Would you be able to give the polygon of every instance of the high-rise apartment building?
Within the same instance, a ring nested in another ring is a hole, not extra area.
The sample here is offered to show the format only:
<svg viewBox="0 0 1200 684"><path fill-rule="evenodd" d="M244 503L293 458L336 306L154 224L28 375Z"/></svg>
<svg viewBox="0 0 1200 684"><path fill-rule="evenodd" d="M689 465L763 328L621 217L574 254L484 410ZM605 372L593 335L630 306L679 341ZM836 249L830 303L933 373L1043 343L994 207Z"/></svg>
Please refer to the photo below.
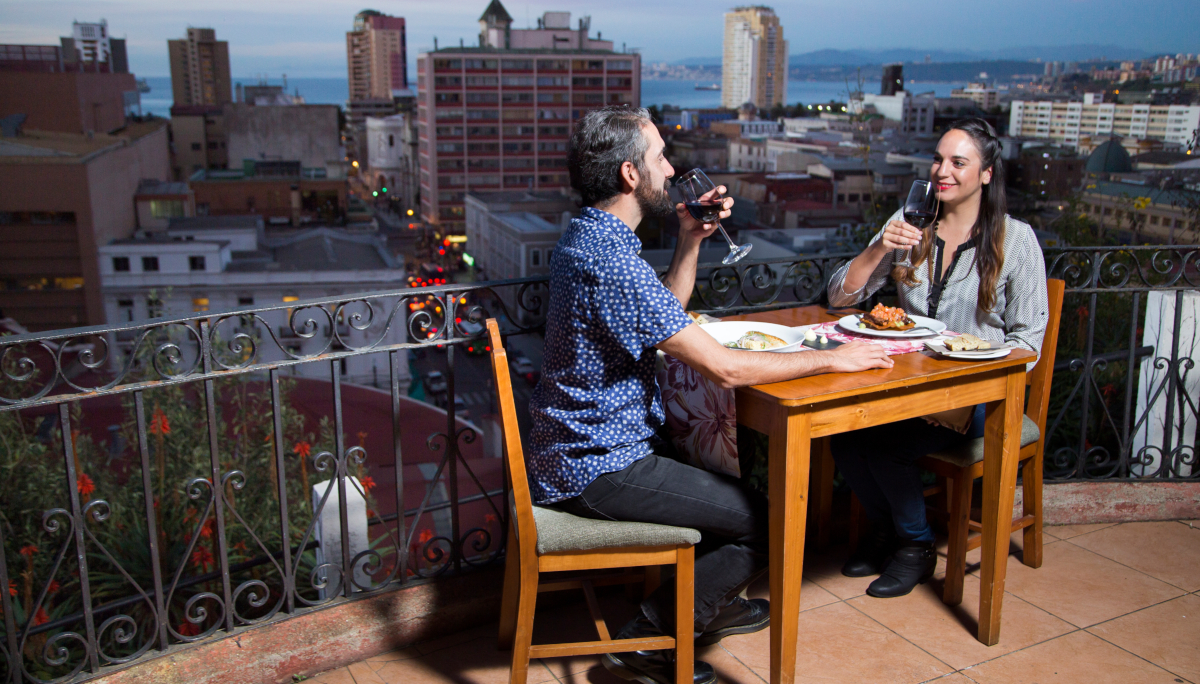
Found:
<svg viewBox="0 0 1200 684"><path fill-rule="evenodd" d="M187 28L187 38L168 41L168 46L174 104L178 106L220 106L233 100L231 82L228 42L216 40L214 28Z"/></svg>
<svg viewBox="0 0 1200 684"><path fill-rule="evenodd" d="M613 52L613 42L590 37L590 19L581 17L577 29L571 29L569 12L546 12L535 29L512 29L511 18L498 0L493 0L481 18L480 46L445 48L421 54L418 60L418 155L420 171L421 213L426 220L440 226L445 233L464 231L464 195L468 190L543 190L570 186L565 156L573 122L592 109L611 104L640 107L640 55Z"/></svg>
<svg viewBox="0 0 1200 684"><path fill-rule="evenodd" d="M787 45L777 16L771 8L763 6L735 7L725 15L724 49L722 67L722 107L737 108L748 101L760 109L786 104L787 62Z"/></svg>
<svg viewBox="0 0 1200 684"><path fill-rule="evenodd" d="M354 29L346 34L350 101L379 100L391 100L394 95L408 88L405 24L404 18L389 16L373 10L364 10L355 16Z"/></svg>
<svg viewBox="0 0 1200 684"><path fill-rule="evenodd" d="M1049 101L1015 101L1011 103L1009 135L1045 139L1070 147L1078 147L1081 137L1092 138L1115 136L1140 140L1155 140L1172 145L1185 147L1196 138L1200 122L1200 105L1164 105L1103 103L1098 97L1088 94L1083 102Z"/></svg>
<svg viewBox="0 0 1200 684"><path fill-rule="evenodd" d="M904 89L903 63L884 64L882 73L880 94L884 96L892 96Z"/></svg>

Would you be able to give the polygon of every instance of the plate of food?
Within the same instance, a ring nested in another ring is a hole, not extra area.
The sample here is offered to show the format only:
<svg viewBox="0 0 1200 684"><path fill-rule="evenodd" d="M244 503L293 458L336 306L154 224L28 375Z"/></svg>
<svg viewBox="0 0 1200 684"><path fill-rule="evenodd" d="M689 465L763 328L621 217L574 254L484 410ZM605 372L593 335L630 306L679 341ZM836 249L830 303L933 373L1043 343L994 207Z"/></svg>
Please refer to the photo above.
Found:
<svg viewBox="0 0 1200 684"><path fill-rule="evenodd" d="M943 340L925 342L926 347L940 355L959 360L985 360L1005 357L1012 352L1012 345L993 343L970 334L965 333L954 337L950 337Z"/></svg>
<svg viewBox="0 0 1200 684"><path fill-rule="evenodd" d="M809 326L789 327L776 324L748 321L724 321L702 325L701 330L705 331L724 346L735 349L754 351L785 352L798 351L805 338L805 333Z"/></svg>
<svg viewBox="0 0 1200 684"><path fill-rule="evenodd" d="M945 331L947 326L936 319L915 315L910 315L898 307L888 307L878 303L871 311L865 314L848 315L838 321L839 326L848 331L877 337L898 338L916 338L940 334Z"/></svg>

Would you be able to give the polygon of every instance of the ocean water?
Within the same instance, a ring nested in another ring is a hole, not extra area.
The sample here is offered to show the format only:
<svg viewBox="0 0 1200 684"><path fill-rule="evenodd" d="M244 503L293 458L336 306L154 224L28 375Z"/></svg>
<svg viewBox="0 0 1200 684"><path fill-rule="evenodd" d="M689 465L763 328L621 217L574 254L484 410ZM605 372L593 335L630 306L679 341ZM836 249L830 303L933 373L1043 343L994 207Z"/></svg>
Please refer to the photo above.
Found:
<svg viewBox="0 0 1200 684"><path fill-rule="evenodd" d="M711 85L711 83L679 80L642 80L642 106L667 104L687 108L703 108L720 107L722 93L718 90L695 90L696 85ZM289 93L299 92L309 104L331 104L344 105L348 97L348 81L338 78L289 78L286 85ZM812 104L847 100L848 94L845 82L831 81L806 81L790 80L787 87L787 103L792 104L799 103ZM143 112L168 117L172 101L170 77L146 77L146 81L152 91L142 94L141 101ZM910 83L909 91L918 93L932 91L942 97L949 96L951 90L964 85L954 83ZM259 83L258 78L233 78L234 82L250 85ZM268 79L268 84L281 85L280 79Z"/></svg>

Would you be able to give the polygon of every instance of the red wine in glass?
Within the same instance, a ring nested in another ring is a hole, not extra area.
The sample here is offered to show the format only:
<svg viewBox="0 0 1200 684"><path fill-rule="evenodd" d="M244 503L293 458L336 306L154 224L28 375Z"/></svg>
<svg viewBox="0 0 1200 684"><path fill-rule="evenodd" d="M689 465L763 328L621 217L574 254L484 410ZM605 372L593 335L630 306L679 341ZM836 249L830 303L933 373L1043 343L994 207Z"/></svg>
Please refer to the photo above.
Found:
<svg viewBox="0 0 1200 684"><path fill-rule="evenodd" d="M719 220L719 215L723 208L722 200L717 199L713 200L701 200L684 203L693 218L703 223L713 223Z"/></svg>
<svg viewBox="0 0 1200 684"><path fill-rule="evenodd" d="M931 182L922 180L914 180L903 209L904 220L915 227L923 230L935 221L939 206L934 186ZM912 268L911 255L911 249L905 249L903 253L903 257L898 266Z"/></svg>

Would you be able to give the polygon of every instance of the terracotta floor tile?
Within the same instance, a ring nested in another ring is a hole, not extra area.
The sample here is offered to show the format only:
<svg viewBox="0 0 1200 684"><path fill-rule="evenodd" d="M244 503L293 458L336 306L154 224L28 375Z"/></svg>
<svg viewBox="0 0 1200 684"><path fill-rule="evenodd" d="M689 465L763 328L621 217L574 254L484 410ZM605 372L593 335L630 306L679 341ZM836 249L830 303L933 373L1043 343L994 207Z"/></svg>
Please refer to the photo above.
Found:
<svg viewBox="0 0 1200 684"><path fill-rule="evenodd" d="M717 645L697 651L697 658L703 660L713 666L717 674L718 681L724 684L765 684L764 680L729 653ZM599 663L586 670L561 676L558 680L564 684L626 684L626 681L612 674Z"/></svg>
<svg viewBox="0 0 1200 684"><path fill-rule="evenodd" d="M839 602L808 611L800 618L796 673L798 682L870 682L878 684L894 683L917 684L950 673L952 669L845 603ZM770 658L769 630L754 634L730 637L720 643L735 657L765 679L769 676Z"/></svg>
<svg viewBox="0 0 1200 684"><path fill-rule="evenodd" d="M1196 632L1200 621L1200 596L1187 595L1092 627L1088 631L1177 675L1193 682L1200 682L1200 648Z"/></svg>
<svg viewBox="0 0 1200 684"><path fill-rule="evenodd" d="M875 577L849 578L841 575L841 567L849 556L849 549L843 545L819 554L811 554L804 562L804 579L814 583L837 598L843 600L865 594L866 588ZM802 603L804 597L802 588Z"/></svg>
<svg viewBox="0 0 1200 684"><path fill-rule="evenodd" d="M315 684L356 684L348 668L345 667L325 672L315 676L309 680Z"/></svg>
<svg viewBox="0 0 1200 684"><path fill-rule="evenodd" d="M488 635L495 639L497 635L498 623L489 623L488 625L484 625L434 639L427 642L415 644L411 647L418 651L421 655L425 655L467 642L482 638Z"/></svg>
<svg viewBox="0 0 1200 684"><path fill-rule="evenodd" d="M362 661L348 666L347 669L354 679L355 684L386 684L385 680L377 674L375 664Z"/></svg>
<svg viewBox="0 0 1200 684"><path fill-rule="evenodd" d="M973 684L972 680L960 673L951 673L940 677L930 680L922 684Z"/></svg>
<svg viewBox="0 0 1200 684"><path fill-rule="evenodd" d="M1178 684L1175 675L1086 632L1079 631L1023 650L1009 654L964 671L963 674L980 684L1127 684L1134 682L1141 684Z"/></svg>
<svg viewBox="0 0 1200 684"><path fill-rule="evenodd" d="M1101 523L1097 524L1066 525L1052 526L1044 526L1044 532L1048 532L1059 539L1065 540L1116 525L1117 523Z"/></svg>
<svg viewBox="0 0 1200 684"><path fill-rule="evenodd" d="M1176 597L1184 593L1179 589L1068 542L1057 542L1045 546L1043 567L1033 570L1010 556L1007 567L1006 591L1038 607L1079 627L1090 626Z"/></svg>
<svg viewBox="0 0 1200 684"><path fill-rule="evenodd" d="M1010 534L1009 556L1023 563L1023 555L1024 539L1023 530ZM967 574L978 574L983 551L978 548L970 551L966 554ZM1048 545L1058 542L1059 540L1043 531L1043 554ZM938 551L945 553L944 544Z"/></svg>
<svg viewBox="0 0 1200 684"><path fill-rule="evenodd" d="M833 603L839 600L839 598L808 579L803 579L801 586L801 612ZM746 598L765 598L769 600L769 577L765 575L751 585L745 593Z"/></svg>
<svg viewBox="0 0 1200 684"><path fill-rule="evenodd" d="M1122 524L1073 539L1069 542L1190 592L1200 590L1200 534L1172 522L1139 522Z"/></svg>
<svg viewBox="0 0 1200 684"><path fill-rule="evenodd" d="M848 603L935 657L956 669L961 669L1075 630L1074 626L1010 594L1005 596L1002 608L1002 626L1000 642L992 647L985 646L974 637L978 630L979 580L968 575L965 582L963 603L956 607L946 606L941 599L942 584L938 582L920 586L907 596L891 599L878 599L867 596L850 599Z"/></svg>
<svg viewBox="0 0 1200 684"><path fill-rule="evenodd" d="M496 650L494 635L442 649L416 659L386 663L374 674L386 684L506 684L509 676L511 653ZM554 676L539 660L530 662L528 684L537 684L556 681Z"/></svg>
<svg viewBox="0 0 1200 684"><path fill-rule="evenodd" d="M417 648L409 647L387 652L367 659L365 662L372 663L378 663L389 662L412 659L421 655Z"/></svg>

